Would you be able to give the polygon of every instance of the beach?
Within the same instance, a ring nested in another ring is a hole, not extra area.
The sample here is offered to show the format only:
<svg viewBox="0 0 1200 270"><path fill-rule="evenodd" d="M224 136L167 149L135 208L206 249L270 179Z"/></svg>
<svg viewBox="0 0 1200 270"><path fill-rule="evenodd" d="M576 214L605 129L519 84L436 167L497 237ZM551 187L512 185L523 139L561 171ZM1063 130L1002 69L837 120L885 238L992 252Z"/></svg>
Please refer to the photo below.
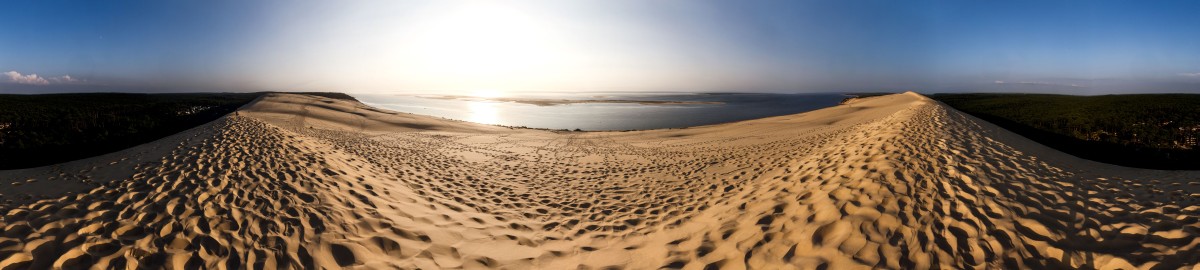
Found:
<svg viewBox="0 0 1200 270"><path fill-rule="evenodd" d="M293 94L269 94L218 120L163 139L107 155L50 166L1 172L0 269L172 268L543 269L990 269L1067 268L1128 269L1200 269L1200 172L1133 169L1084 160L1053 150L913 92L854 99L841 105L803 113L697 127L619 132L574 132L503 127L383 110L352 101Z"/></svg>

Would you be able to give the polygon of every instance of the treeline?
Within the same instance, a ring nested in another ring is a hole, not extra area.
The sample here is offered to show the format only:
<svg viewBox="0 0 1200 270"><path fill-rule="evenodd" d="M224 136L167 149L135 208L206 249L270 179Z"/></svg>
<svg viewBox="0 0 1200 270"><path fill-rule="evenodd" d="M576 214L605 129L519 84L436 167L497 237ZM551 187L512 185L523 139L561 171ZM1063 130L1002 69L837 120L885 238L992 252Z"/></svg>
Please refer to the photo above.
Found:
<svg viewBox="0 0 1200 270"><path fill-rule="evenodd" d="M264 93L139 94L107 93L87 93L83 94L12 95L0 95L0 169L13 169L35 167L59 163L113 152L162 138L211 121L233 111Z"/></svg>
<svg viewBox="0 0 1200 270"><path fill-rule="evenodd" d="M267 93L283 93L300 94L316 96L334 99L338 99L359 102L356 98L344 93L334 92L264 92Z"/></svg>
<svg viewBox="0 0 1200 270"><path fill-rule="evenodd" d="M1160 169L1200 169L1200 149L1197 145L1197 138L1200 134L1200 95L1180 94L1158 94L1079 96L1039 94L936 94L931 97L959 110L996 124L1038 142L1079 157L1112 164L1134 167Z"/></svg>

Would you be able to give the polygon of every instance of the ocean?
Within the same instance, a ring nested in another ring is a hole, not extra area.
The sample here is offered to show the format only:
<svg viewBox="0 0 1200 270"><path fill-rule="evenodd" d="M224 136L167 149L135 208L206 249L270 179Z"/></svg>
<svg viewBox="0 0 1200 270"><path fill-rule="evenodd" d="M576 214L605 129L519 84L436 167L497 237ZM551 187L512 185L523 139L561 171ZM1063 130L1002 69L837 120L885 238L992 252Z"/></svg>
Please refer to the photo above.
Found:
<svg viewBox="0 0 1200 270"><path fill-rule="evenodd" d="M487 124L552 129L577 129L591 131L678 128L715 124L798 113L835 106L848 95L835 93L807 94L726 93L703 93L691 94L669 93L572 93L568 94L539 94L509 96L493 98L454 96L389 94L350 94L362 102L375 107L402 112Z"/></svg>

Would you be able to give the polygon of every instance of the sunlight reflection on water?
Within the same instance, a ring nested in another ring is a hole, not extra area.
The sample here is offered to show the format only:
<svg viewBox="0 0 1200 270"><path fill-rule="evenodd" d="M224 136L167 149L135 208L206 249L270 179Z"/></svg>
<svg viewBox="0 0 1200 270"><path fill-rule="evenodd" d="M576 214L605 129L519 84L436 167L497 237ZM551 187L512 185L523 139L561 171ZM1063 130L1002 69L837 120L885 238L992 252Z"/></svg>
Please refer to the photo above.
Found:
<svg viewBox="0 0 1200 270"><path fill-rule="evenodd" d="M844 95L835 93L813 94L605 94L601 97L594 93L553 96L532 96L532 98L553 99L595 99L718 102L722 104L651 104L629 103L583 103L543 106L514 102L489 101L476 99L432 98L412 95L382 94L354 95L360 100L370 105L402 112L433 116L486 124L554 129L615 130L669 128L685 127L720 123L802 112L835 105L843 99Z"/></svg>
<svg viewBox="0 0 1200 270"><path fill-rule="evenodd" d="M486 124L500 124L499 109L495 102L479 101L467 101L468 115L469 113L467 121Z"/></svg>

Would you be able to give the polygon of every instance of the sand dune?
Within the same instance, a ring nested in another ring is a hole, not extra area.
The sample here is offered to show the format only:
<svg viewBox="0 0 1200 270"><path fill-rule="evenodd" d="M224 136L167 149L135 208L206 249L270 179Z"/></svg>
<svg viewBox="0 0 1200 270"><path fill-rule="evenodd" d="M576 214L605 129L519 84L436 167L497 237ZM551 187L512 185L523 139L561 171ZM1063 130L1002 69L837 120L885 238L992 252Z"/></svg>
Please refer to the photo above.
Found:
<svg viewBox="0 0 1200 270"><path fill-rule="evenodd" d="M4 269L87 268L195 268L528 269L850 269L1003 268L1200 269L1200 172L1132 169L1086 161L1050 149L913 93L868 98L808 113L694 128L627 132L558 132L498 127L379 110L353 102L298 95L270 95L229 116L168 138L106 156L40 168L1 172L0 266Z"/></svg>

